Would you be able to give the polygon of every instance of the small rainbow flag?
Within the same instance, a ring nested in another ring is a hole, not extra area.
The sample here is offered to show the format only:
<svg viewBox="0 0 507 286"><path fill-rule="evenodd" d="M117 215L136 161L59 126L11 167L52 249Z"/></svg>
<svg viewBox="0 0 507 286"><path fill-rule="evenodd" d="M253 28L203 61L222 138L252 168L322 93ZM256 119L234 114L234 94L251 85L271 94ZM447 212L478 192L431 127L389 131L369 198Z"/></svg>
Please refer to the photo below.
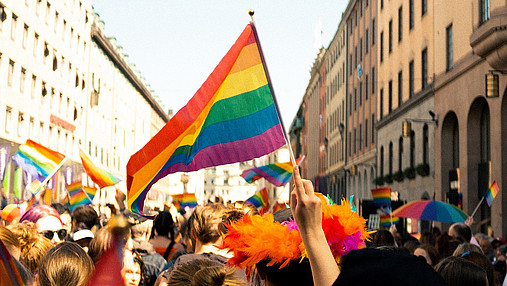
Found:
<svg viewBox="0 0 507 286"><path fill-rule="evenodd" d="M69 199L70 206L70 210L73 211L77 206L84 205L92 204L92 202L85 191L83 191L83 187L82 186L81 181L76 181L69 184L66 186L67 190L70 196Z"/></svg>
<svg viewBox="0 0 507 286"><path fill-rule="evenodd" d="M380 225L383 227L390 227L391 225L391 217L388 213L387 215L381 215L380 218ZM396 225L399 223L399 219L397 216L393 216L392 219L392 224Z"/></svg>
<svg viewBox="0 0 507 286"><path fill-rule="evenodd" d="M31 140L27 140L25 144L20 145L18 150L12 158L13 161L27 172L34 178L42 182L62 161L65 157L65 155L45 147Z"/></svg>
<svg viewBox="0 0 507 286"><path fill-rule="evenodd" d="M262 189L254 194L254 195L246 200L246 202L248 202L255 206L257 208L263 207L267 207L269 204L269 198L268 193L266 188L264 188Z"/></svg>
<svg viewBox="0 0 507 286"><path fill-rule="evenodd" d="M195 196L195 193L182 193L184 194L180 194L170 195L173 199L173 204L180 212L183 211L186 207L193 208L197 206L198 204L197 200Z"/></svg>
<svg viewBox="0 0 507 286"><path fill-rule="evenodd" d="M104 169L100 167L93 163L91 159L80 149L80 155L83 166L87 174L92 180L94 182L101 188L114 185L118 183L119 179Z"/></svg>
<svg viewBox="0 0 507 286"><path fill-rule="evenodd" d="M87 187L83 186L82 189L88 196L90 200L93 200L97 191L97 188L93 187Z"/></svg>
<svg viewBox="0 0 507 286"><path fill-rule="evenodd" d="M1 240L0 241L0 286L12 286L25 285L18 270L12 257Z"/></svg>
<svg viewBox="0 0 507 286"><path fill-rule="evenodd" d="M254 26L249 24L201 87L185 106L141 149L131 157L127 165L127 206L132 211L142 214L145 198L152 185L170 173L195 171L203 168L250 160L270 153L286 144L276 107L274 102L272 88L267 76L267 70L262 60L260 48Z"/></svg>
<svg viewBox="0 0 507 286"><path fill-rule="evenodd" d="M495 180L486 192L484 196L489 207L491 207L493 201L497 194L498 194L499 188L497 184L496 180Z"/></svg>
<svg viewBox="0 0 507 286"><path fill-rule="evenodd" d="M241 175L248 183L252 183L256 181L261 178L264 178L271 183L276 186L280 187L286 185L290 180L292 176L293 167L291 162L287 162L283 163L275 163L249 169L243 171ZM297 159L295 164L299 165L304 158L304 156Z"/></svg>
<svg viewBox="0 0 507 286"><path fill-rule="evenodd" d="M373 189L371 190L375 206L379 206L377 207L384 206L391 206L391 189L389 188L376 188L378 189Z"/></svg>

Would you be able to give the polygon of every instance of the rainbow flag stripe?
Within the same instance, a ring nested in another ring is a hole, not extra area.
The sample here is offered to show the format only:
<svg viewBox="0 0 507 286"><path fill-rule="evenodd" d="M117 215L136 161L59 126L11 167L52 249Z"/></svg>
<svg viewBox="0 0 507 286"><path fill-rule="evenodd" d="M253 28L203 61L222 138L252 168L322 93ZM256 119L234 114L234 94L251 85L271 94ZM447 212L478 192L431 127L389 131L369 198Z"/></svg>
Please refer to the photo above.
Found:
<svg viewBox="0 0 507 286"><path fill-rule="evenodd" d="M18 270L12 257L1 240L0 241L0 285L11 285L16 286L21 285L25 285Z"/></svg>
<svg viewBox="0 0 507 286"><path fill-rule="evenodd" d="M373 189L371 190L375 206L379 206L377 207L384 206L391 206L391 189L389 188L376 188L378 189Z"/></svg>
<svg viewBox="0 0 507 286"><path fill-rule="evenodd" d="M80 149L80 155L83 166L87 174L92 180L94 182L101 188L114 185L118 183L119 179L104 169L100 167L93 163L91 159Z"/></svg>
<svg viewBox="0 0 507 286"><path fill-rule="evenodd" d="M292 177L293 167L291 162L286 162L284 163L275 163L253 168L243 171L241 175L248 183L252 183L261 178L264 178L271 183L276 186L280 187L285 185L289 182ZM303 157L300 157L295 161L299 165Z"/></svg>
<svg viewBox="0 0 507 286"><path fill-rule="evenodd" d="M25 144L19 146L18 150L12 158L13 161L24 170L30 174L33 178L42 182L61 162L65 157L65 155L45 147L31 140L27 140Z"/></svg>
<svg viewBox="0 0 507 286"><path fill-rule="evenodd" d="M82 189L88 196L91 200L93 200L95 195L97 191L97 188L93 187L82 187Z"/></svg>
<svg viewBox="0 0 507 286"><path fill-rule="evenodd" d="M262 189L254 194L254 195L246 200L246 202L248 202L252 204L257 208L264 207L268 206L269 202L269 198L268 193L266 188L264 188Z"/></svg>
<svg viewBox="0 0 507 286"><path fill-rule="evenodd" d="M92 204L92 200L88 197L86 192L84 191L80 181L77 181L67 185L67 190L70 196L69 195L70 210L73 211L77 206L84 205Z"/></svg>
<svg viewBox="0 0 507 286"><path fill-rule="evenodd" d="M285 144L285 140L273 98L272 90L266 75L266 69L261 58L261 54L253 26L248 24L235 43L194 96L145 146L131 157L127 165L127 205L130 210L142 214L145 198L152 185L168 174L178 172L189 172L208 167L250 160L272 152Z"/></svg>
<svg viewBox="0 0 507 286"><path fill-rule="evenodd" d="M82 187L82 183L79 179L78 181L75 181L67 185L66 184L66 188L69 193L74 192L81 189Z"/></svg>
<svg viewBox="0 0 507 286"><path fill-rule="evenodd" d="M176 202L177 202L180 208L181 209L185 209L183 208L188 207L192 208L197 206L198 204L195 194L196 193L182 193L184 194L180 194L170 195L173 199L173 205L175 201Z"/></svg>
<svg viewBox="0 0 507 286"><path fill-rule="evenodd" d="M495 180L486 192L484 196L489 207L491 207L492 203L494 199L498 193L499 192L499 188L496 182Z"/></svg>

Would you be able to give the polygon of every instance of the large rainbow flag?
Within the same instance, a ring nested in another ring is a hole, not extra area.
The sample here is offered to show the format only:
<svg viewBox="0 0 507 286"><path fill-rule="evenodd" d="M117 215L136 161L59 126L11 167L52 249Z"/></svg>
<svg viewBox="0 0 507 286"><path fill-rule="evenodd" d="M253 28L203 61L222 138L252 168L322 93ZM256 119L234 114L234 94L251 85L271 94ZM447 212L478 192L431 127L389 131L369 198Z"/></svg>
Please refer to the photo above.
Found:
<svg viewBox="0 0 507 286"><path fill-rule="evenodd" d="M0 239L0 286L8 286L25 285L18 270L12 257L3 243Z"/></svg>
<svg viewBox="0 0 507 286"><path fill-rule="evenodd" d="M486 192L484 196L489 207L491 207L493 201L499 191L499 188L495 180L490 187Z"/></svg>
<svg viewBox="0 0 507 286"><path fill-rule="evenodd" d="M87 174L92 180L94 182L101 188L114 185L118 183L119 179L110 173L106 170L94 164L92 160L80 149L80 155L83 166Z"/></svg>
<svg viewBox="0 0 507 286"><path fill-rule="evenodd" d="M19 146L18 150L12 158L15 163L28 173L35 179L43 182L46 178L62 161L65 157L65 155L45 147L31 140L27 140L25 144Z"/></svg>
<svg viewBox="0 0 507 286"><path fill-rule="evenodd" d="M248 183L252 183L256 181L261 178L264 178L271 183L276 186L280 187L286 185L290 180L292 176L293 167L291 162L286 162L282 163L275 163L249 169L243 171L241 175ZM296 160L296 164L299 166L300 162L305 158L301 157Z"/></svg>
<svg viewBox="0 0 507 286"><path fill-rule="evenodd" d="M145 198L152 185L165 176L177 172L189 172L208 167L250 160L272 152L286 143L273 97L273 93L267 75L267 70L261 56L261 52L254 26L250 24L244 30L232 47L190 101L140 150L131 157L127 165L127 205L130 210L142 214Z"/></svg>
<svg viewBox="0 0 507 286"><path fill-rule="evenodd" d="M267 207L269 204L269 198L268 193L266 188L264 188L262 189L254 194L254 195L246 200L246 202L248 202L252 204L257 208L263 207Z"/></svg>

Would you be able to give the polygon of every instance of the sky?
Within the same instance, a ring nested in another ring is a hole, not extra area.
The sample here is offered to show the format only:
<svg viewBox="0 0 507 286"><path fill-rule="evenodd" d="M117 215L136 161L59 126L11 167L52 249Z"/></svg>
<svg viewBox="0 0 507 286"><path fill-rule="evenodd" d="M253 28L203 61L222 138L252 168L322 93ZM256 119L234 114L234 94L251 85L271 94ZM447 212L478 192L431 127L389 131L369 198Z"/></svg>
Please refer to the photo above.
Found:
<svg viewBox="0 0 507 286"><path fill-rule="evenodd" d="M348 1L340 0L303 1L299 0L258 0L246 1L236 0L192 1L156 0L91 0L94 10L105 23L105 36L116 38L118 44L129 57L129 62L134 64L166 111L172 109L174 114L188 102L234 43L250 20L248 10L254 10L254 20L284 124L287 130L294 118L301 102L310 78L310 72L320 46L327 47L334 36Z"/></svg>

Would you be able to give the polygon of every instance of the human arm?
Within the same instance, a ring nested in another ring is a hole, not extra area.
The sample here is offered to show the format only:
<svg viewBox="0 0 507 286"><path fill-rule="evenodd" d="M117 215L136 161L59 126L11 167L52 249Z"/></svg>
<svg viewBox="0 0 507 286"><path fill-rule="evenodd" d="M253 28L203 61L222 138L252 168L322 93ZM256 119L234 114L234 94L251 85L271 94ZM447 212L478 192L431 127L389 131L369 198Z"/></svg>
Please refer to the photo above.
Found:
<svg viewBox="0 0 507 286"><path fill-rule="evenodd" d="M328 286L333 284L340 272L335 260L329 247L322 227L322 202L314 193L313 185L311 181L301 179L298 169L294 167L294 179L295 185L291 195L291 201L290 203L292 212L299 229L304 244L306 248L312 270L314 284L317 286Z"/></svg>

